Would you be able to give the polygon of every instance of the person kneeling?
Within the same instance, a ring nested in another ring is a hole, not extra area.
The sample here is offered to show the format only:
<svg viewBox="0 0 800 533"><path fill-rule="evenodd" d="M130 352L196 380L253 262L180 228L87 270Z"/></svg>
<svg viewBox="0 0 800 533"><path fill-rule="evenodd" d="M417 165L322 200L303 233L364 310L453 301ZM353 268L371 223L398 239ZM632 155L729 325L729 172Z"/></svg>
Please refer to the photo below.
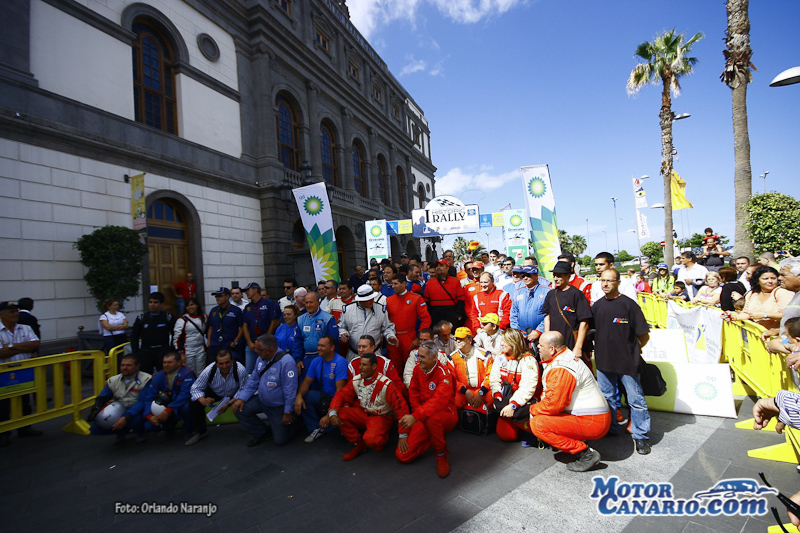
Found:
<svg viewBox="0 0 800 533"><path fill-rule="evenodd" d="M222 414L229 408L231 400L244 386L247 380L246 367L233 359L231 352L227 349L221 349L216 355L216 361L205 367L191 387L191 395L190 414L192 421L191 425L195 432L185 443L189 447L207 436L206 423L206 408L219 401L227 398L227 403L218 411L218 415Z"/></svg>
<svg viewBox="0 0 800 533"><path fill-rule="evenodd" d="M587 471L599 463L601 459L600 453L588 446L584 441L600 439L608 432L611 422L611 413L607 402L590 369L566 347L561 333L553 331L542 334L539 341L539 350L544 369L542 381L544 385L542 400L530 407L530 427L534 435L546 443L575 457L575 461L566 465L567 470L580 472Z"/></svg>
<svg viewBox="0 0 800 533"><path fill-rule="evenodd" d="M185 439L189 440L193 435L189 413L189 407L191 396L191 386L194 381L195 376L193 372L181 364L181 356L176 352L172 351L163 356L162 370L156 373L152 378L143 399L144 406L145 429L149 431L162 430L169 436L174 430L179 421L184 421Z"/></svg>
<svg viewBox="0 0 800 533"><path fill-rule="evenodd" d="M418 347L418 365L414 370L409 390L411 413L400 418L400 424L404 429L409 430L407 438L400 438L396 452L396 458L403 463L411 462L430 447L436 452L437 474L444 479L450 472L450 466L447 458L448 452L445 434L453 430L457 424L458 418L454 400L455 392L454 379L451 371L437 360L438 351L434 342L426 341Z"/></svg>
<svg viewBox="0 0 800 533"><path fill-rule="evenodd" d="M320 413L327 413L333 396L346 385L348 376L347 361L335 351L337 344L336 337L329 335L325 335L319 338L317 348L319 356L313 358L309 364L306 376L298 388L294 406L295 415L301 416L309 433L305 440L306 443L311 443L320 438L327 432L332 432L336 429L330 425L326 428L320 426Z"/></svg>
<svg viewBox="0 0 800 533"><path fill-rule="evenodd" d="M401 385L397 384L384 375L378 372L378 359L375 353L362 353L360 359L359 374L355 375L346 386L338 391L332 401L327 415L320 420L320 427L325 428L331 424L339 428L342 434L347 440L356 446L342 458L346 461L353 460L368 447L378 452L383 449L389 437L389 432L395 417L400 418L410 413L407 404L400 391ZM405 439L409 436L403 427L399 427L400 438Z"/></svg>
<svg viewBox="0 0 800 533"><path fill-rule="evenodd" d="M134 354L125 354L120 361L120 374L111 377L104 388L98 396L87 420L92 424L90 429L92 434L99 435L105 435L116 434L116 443L122 443L129 430L135 433L137 442L145 441L144 432L143 403L139 402L140 393L146 389L152 377L149 373L139 372L139 365Z"/></svg>

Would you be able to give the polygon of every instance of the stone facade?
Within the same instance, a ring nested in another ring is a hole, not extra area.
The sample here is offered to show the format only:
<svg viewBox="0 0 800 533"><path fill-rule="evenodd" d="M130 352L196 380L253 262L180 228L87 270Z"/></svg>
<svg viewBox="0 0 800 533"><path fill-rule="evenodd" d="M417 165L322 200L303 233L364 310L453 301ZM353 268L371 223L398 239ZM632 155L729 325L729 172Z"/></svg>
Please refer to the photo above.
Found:
<svg viewBox="0 0 800 533"><path fill-rule="evenodd" d="M311 263L290 189L306 183L326 181L345 275L365 260L364 221L376 218L401 219L436 194L428 124L421 110L351 23L344 3L331 0L145 0L16 0L0 3L0 141L0 242L4 251L0 264L0 299L34 298L44 328L43 340L55 346L73 340L78 327L96 329L98 313L82 279L84 272L73 244L80 236L106 224L130 226L130 187L124 176L145 172L147 205L164 199L175 203L187 217L188 268L194 272L207 304L213 303L208 291L233 280L265 282L273 297L280 296L282 279L296 273L301 284L313 282ZM139 37L136 24L143 20L159 31L172 55L176 132L160 131L136 119L131 54ZM279 149L279 101L290 107L295 119L292 163ZM409 236L392 236L393 252L421 253L420 243ZM143 307L143 298L126 304L129 320ZM149 286L151 265L143 274L144 293ZM353 159L354 144L360 151L360 166Z"/></svg>

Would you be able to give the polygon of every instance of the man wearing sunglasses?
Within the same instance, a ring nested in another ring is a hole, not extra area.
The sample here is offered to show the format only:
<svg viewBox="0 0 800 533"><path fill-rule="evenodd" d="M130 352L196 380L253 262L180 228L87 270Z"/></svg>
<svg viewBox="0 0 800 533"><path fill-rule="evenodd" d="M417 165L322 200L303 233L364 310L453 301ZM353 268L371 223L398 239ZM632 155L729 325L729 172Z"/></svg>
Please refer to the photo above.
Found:
<svg viewBox="0 0 800 533"><path fill-rule="evenodd" d="M551 289L539 283L538 268L534 266L525 266L522 270L522 277L523 285L514 295L511 310L511 328L526 331L528 341L535 342L544 331L544 317L543 308L546 295Z"/></svg>

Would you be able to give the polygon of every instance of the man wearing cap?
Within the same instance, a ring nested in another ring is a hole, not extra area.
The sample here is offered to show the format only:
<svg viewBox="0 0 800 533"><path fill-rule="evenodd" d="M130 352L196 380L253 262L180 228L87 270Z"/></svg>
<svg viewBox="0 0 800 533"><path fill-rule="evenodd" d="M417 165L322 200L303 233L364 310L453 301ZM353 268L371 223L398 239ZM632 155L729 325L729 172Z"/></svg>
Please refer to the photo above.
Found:
<svg viewBox="0 0 800 533"><path fill-rule="evenodd" d="M592 284L575 273L575 269L576 261L575 257L572 253L566 252L558 256L558 261L564 261L568 263L572 272L569 282L575 288L582 292L589 302L591 301Z"/></svg>
<svg viewBox="0 0 800 533"><path fill-rule="evenodd" d="M425 284L423 295L428 305L428 310L434 324L446 320L457 325L463 325L466 315L464 310L465 302L465 292L454 276L448 275L450 264L443 260L439 260L434 263L436 275Z"/></svg>
<svg viewBox="0 0 800 533"><path fill-rule="evenodd" d="M255 351L255 339L264 334L274 334L280 323L281 312L279 306L269 299L261 297L261 289L259 283L251 282L244 289L251 302L245 306L243 314L243 333L246 344L245 357L245 367L248 374L253 370L258 357Z"/></svg>
<svg viewBox="0 0 800 533"><path fill-rule="evenodd" d="M161 369L163 356L171 350L171 336L174 326L175 318L170 314L162 310L164 295L160 292L154 292L149 295L148 304L148 311L137 316L132 329L130 345L140 363L142 370L149 373Z"/></svg>
<svg viewBox="0 0 800 533"><path fill-rule="evenodd" d="M209 313L207 324L207 338L209 348L207 352L207 365L215 361L217 352L223 348L229 349L238 355L237 344L243 336L243 318L241 310L230 303L230 290L225 287L220 287L212 293L218 303Z"/></svg>
<svg viewBox="0 0 800 533"><path fill-rule="evenodd" d="M342 458L346 461L352 460L362 453L367 447L379 452L383 449L389 437L389 431L395 419L399 419L409 413L408 406L401 392L405 387L382 374L378 368L378 356L371 352L366 352L353 362L359 362L359 370L352 377L344 388L336 392L327 414L320 421L320 427L336 426L340 428L342 435L355 446ZM406 430L399 425L398 430L401 438L407 438Z"/></svg>
<svg viewBox="0 0 800 533"><path fill-rule="evenodd" d="M504 284L506 285L498 285L513 298L516 293L516 291L525 286L522 279L522 272L524 267L520 265L514 265L512 268L510 273L511 279Z"/></svg>
<svg viewBox="0 0 800 533"><path fill-rule="evenodd" d="M496 288L492 274L485 272L479 276L481 291L473 295L473 302L470 320L470 329L475 333L481 329L479 318L486 314L493 313L499 317L499 328L505 330L510 324L510 316L512 304L512 299L506 292Z"/></svg>
<svg viewBox="0 0 800 533"><path fill-rule="evenodd" d="M431 327L431 319L427 309L427 305L422 296L408 291L405 277L399 274L392 279L392 287L394 294L387 299L386 308L390 322L395 326L398 344L388 346L387 352L395 367L399 369L404 368L413 342L419 329Z"/></svg>
<svg viewBox="0 0 800 533"><path fill-rule="evenodd" d="M453 365L453 372L455 379L455 405L460 409L468 407L488 414L488 407L493 401L489 379L493 358L484 350L474 345L472 332L467 327L459 327L454 335L458 349L451 354Z"/></svg>
<svg viewBox="0 0 800 533"><path fill-rule="evenodd" d="M454 401L455 393L454 379L451 370L439 362L436 347L432 342L426 341L418 348L418 364L414 369L409 389L410 405L410 414L401 417L399 423L408 433L408 438L400 437L395 455L398 461L405 463L412 461L432 446L436 454L438 476L443 478L450 474L447 445L445 435L454 429L458 421L458 416Z"/></svg>
<svg viewBox="0 0 800 533"><path fill-rule="evenodd" d="M499 327L499 317L494 313L488 313L479 319L481 324L481 328L476 334L474 339L475 345L487 352L492 357L496 356L500 351L501 331Z"/></svg>
<svg viewBox="0 0 800 533"><path fill-rule="evenodd" d="M552 270L555 288L546 294L543 310L545 314L544 325L544 331L557 331L561 333L565 340L567 347L589 364L590 353L583 354L583 347L589 328L589 321L593 316L587 300L581 291L569 284L569 279L573 273L567 261L557 261Z"/></svg>
<svg viewBox="0 0 800 533"><path fill-rule="evenodd" d="M0 363L7 363L17 361L21 361L32 358L32 353L38 351L41 342L30 326L19 324L19 309L16 302L5 301L0 303ZM6 421L10 419L10 399L2 399L0 403L0 421ZM29 426L25 426L18 429L19 438L39 436L43 433ZM23 415L30 415L32 411L30 400L30 395L26 394L21 397ZM10 432L0 433L0 447L8 446L10 442Z"/></svg>
<svg viewBox="0 0 800 533"><path fill-rule="evenodd" d="M522 268L522 287L518 288L514 295L510 316L510 328L525 331L528 342L535 342L544 331L544 321L545 315L543 308L546 295L552 289L539 283L538 267L529 265Z"/></svg>
<svg viewBox="0 0 800 533"><path fill-rule="evenodd" d="M313 292L309 292L305 297L306 313L301 315L297 321L304 347L304 357L301 370L303 371L302 377L304 377L311 362L314 358L318 357L318 344L321 337L328 335L338 340L340 335L336 320L332 315L320 309L320 301L318 295Z"/></svg>
<svg viewBox="0 0 800 533"><path fill-rule="evenodd" d="M565 346L563 336L554 331L543 334L539 342L539 351L544 370L542 379L543 389L541 401L530 407L530 430L540 439L550 445L575 457L575 461L565 466L570 471L587 471L600 462L600 454L584 442L601 438L608 432L611 421L611 411L589 367L575 360L575 355Z"/></svg>
<svg viewBox="0 0 800 533"><path fill-rule="evenodd" d="M384 337L390 346L397 345L398 341L396 335L395 326L389 319L388 314L384 306L375 302L376 294L369 285L362 285L357 291L354 304L347 305L343 311L339 327L341 341L349 343L350 350L347 356L348 362L357 357L358 341L362 336L369 335L376 341L376 351L380 350Z"/></svg>

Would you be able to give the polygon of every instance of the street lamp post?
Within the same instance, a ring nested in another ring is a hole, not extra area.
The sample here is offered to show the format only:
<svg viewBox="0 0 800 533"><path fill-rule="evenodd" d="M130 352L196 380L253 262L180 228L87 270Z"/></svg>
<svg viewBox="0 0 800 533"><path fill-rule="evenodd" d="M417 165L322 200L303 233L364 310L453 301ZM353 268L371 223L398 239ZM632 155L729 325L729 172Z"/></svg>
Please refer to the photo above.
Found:
<svg viewBox="0 0 800 533"><path fill-rule="evenodd" d="M638 254L637 253L638 258L638 262L640 267L640 272L642 267L641 250L641 246L639 233L637 229L628 229L627 232L631 232L636 234Z"/></svg>
<svg viewBox="0 0 800 533"><path fill-rule="evenodd" d="M611 197L614 207L614 214L616 233L617 247L617 251L616 249L617 255L618 255L620 251L620 246L619 235L617 215L616 205L617 197Z"/></svg>
<svg viewBox="0 0 800 533"><path fill-rule="evenodd" d="M759 176L764 180L764 192L766 195L767 191L766 180L767 176L769 173L769 171L765 171L764 173Z"/></svg>
<svg viewBox="0 0 800 533"><path fill-rule="evenodd" d="M605 247L607 251L608 249L607 232L604 230L601 232L604 234L605 240Z"/></svg>

